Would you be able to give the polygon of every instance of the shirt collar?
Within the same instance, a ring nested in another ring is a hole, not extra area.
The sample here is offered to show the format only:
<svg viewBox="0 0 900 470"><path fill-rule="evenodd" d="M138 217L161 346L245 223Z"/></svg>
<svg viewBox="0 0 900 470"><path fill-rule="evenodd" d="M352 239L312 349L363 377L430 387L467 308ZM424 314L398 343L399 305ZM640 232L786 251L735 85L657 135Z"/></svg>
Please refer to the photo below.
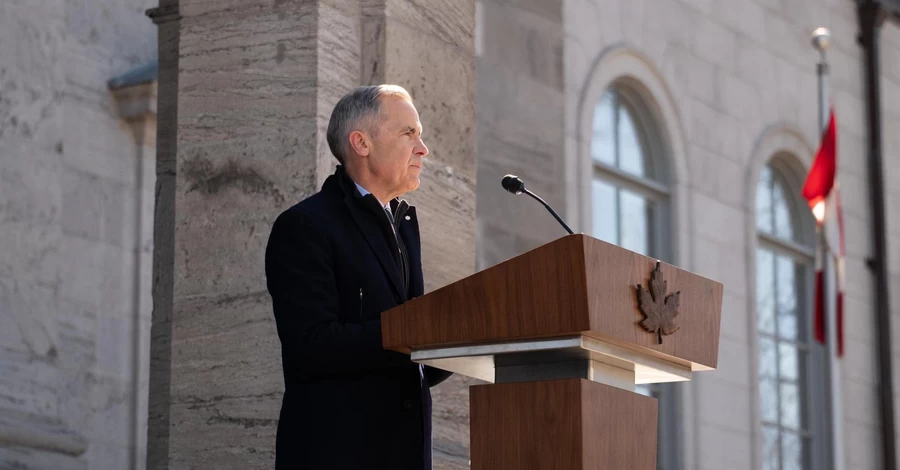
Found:
<svg viewBox="0 0 900 470"><path fill-rule="evenodd" d="M362 196L364 197L369 194L370 194L370 192L360 185L354 181L354 183L356 187ZM386 203L388 204L384 204L384 209L391 211L390 203Z"/></svg>

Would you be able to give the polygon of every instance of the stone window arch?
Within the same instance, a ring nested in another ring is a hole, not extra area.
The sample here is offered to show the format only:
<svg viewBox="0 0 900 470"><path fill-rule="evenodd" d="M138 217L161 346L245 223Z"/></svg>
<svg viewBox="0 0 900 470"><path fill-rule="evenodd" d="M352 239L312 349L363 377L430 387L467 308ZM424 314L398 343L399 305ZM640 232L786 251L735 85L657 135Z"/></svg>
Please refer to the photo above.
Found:
<svg viewBox="0 0 900 470"><path fill-rule="evenodd" d="M644 153L650 157L651 164L640 181L648 184L633 186L639 192L649 190L659 196L668 193L668 205L664 212L668 219L657 233L666 238L656 246L666 245L659 258L685 266L691 258L687 224L675 222L689 220L688 199L689 189L684 134L680 113L662 75L642 53L630 47L618 45L604 50L595 60L585 75L572 108L573 113L572 138L567 141L566 161L567 181L575 182L567 193L567 215L572 224L585 233L594 234L592 197L595 176L604 176L622 182L635 175L627 164L624 169L614 165L596 165L593 155L595 145L595 112L606 95L623 105L630 120L641 135Z"/></svg>
<svg viewBox="0 0 900 470"><path fill-rule="evenodd" d="M831 418L827 404L826 349L812 339L813 290L815 253L815 220L799 192L815 152L798 129L778 123L765 130L757 140L750 161L745 195L747 224L748 307L751 349L751 387L753 391L754 467L764 469L812 469L829 467L829 429ZM809 410L827 410L814 413Z"/></svg>
<svg viewBox="0 0 900 470"><path fill-rule="evenodd" d="M591 233L598 238L648 256L671 261L670 232L668 170L664 146L658 137L659 132L641 100L640 95L627 80L620 80L609 87L595 103L591 142Z"/></svg>

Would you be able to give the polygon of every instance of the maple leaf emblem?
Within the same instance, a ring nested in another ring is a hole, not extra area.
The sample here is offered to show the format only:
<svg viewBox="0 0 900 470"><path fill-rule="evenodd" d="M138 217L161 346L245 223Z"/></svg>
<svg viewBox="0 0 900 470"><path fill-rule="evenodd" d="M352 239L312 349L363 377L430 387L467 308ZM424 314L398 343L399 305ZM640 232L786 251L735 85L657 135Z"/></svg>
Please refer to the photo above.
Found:
<svg viewBox="0 0 900 470"><path fill-rule="evenodd" d="M662 344L662 336L674 334L679 328L675 323L675 319L679 314L678 310L680 301L680 291L670 295L666 296L667 284L660 269L660 262L657 262L656 266L651 275L649 286L649 291L639 284L637 285L638 305L645 318L640 325L650 333L657 333L658 339L658 344Z"/></svg>

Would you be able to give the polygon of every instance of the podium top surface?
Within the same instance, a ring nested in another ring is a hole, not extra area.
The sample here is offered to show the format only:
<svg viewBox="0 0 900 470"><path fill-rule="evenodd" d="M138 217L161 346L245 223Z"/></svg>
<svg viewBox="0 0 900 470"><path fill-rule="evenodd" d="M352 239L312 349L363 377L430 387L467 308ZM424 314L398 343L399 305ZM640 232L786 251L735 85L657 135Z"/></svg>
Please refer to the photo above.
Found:
<svg viewBox="0 0 900 470"><path fill-rule="evenodd" d="M666 290L655 302L661 307L667 296L678 292L679 307L672 326L678 330L668 336L649 331L641 324L646 317L639 305L638 284L648 290L657 260L587 236L579 234L566 236L382 313L383 344L385 348L405 352L434 348L581 335L694 369L716 368L723 289L722 284L664 263L659 263L659 276L665 280Z"/></svg>

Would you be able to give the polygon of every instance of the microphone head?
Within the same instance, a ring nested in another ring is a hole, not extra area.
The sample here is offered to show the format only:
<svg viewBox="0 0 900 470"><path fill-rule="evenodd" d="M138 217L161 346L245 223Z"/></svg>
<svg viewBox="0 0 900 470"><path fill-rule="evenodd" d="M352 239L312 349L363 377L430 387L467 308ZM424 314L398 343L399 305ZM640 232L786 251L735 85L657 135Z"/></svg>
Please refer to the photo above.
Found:
<svg viewBox="0 0 900 470"><path fill-rule="evenodd" d="M509 192L516 195L523 193L525 190L525 186L523 181L519 177L514 175L508 174L503 178L501 183L503 188Z"/></svg>

